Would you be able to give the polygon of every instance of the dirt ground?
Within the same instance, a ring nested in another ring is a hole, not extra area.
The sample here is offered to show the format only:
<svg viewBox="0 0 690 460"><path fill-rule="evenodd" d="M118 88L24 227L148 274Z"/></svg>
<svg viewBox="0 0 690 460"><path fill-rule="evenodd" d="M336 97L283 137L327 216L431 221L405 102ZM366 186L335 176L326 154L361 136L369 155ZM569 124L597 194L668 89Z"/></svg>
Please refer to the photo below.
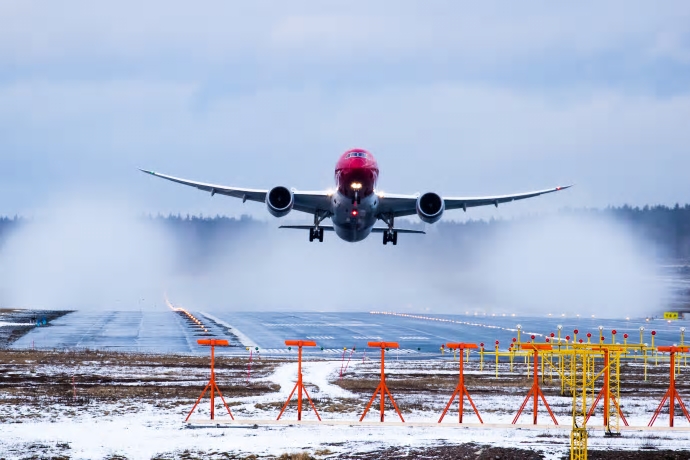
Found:
<svg viewBox="0 0 690 460"><path fill-rule="evenodd" d="M0 349L0 423L21 423L13 407L21 405L26 409L21 416L38 419L49 405L96 407L98 402L111 403L126 400L132 412L143 402L165 410L172 406L187 409L195 401L209 376L209 356L170 355L84 350L22 350ZM543 459L542 453L523 448L476 443L440 441L440 445L429 447L402 447L394 445L374 451L329 451L327 447L307 453L286 454L282 457L257 456L219 451L175 451L156 455L157 459L183 459L272 458L303 460L312 458L363 459ZM457 363L450 361L419 362L415 361L391 363L391 373L387 375L387 383L404 413L411 411L437 413L457 385ZM279 384L260 379L272 374L285 361L265 358L253 361L251 382L246 384L248 358L216 357L217 372L224 383L222 389L227 399L270 394L279 391ZM320 413L357 416L378 384L379 373L378 362L365 362L343 373L342 380L336 372L330 383L355 394L350 398L313 398ZM521 398L533 381L522 368L509 373L508 363L502 363L498 379L489 364L482 373L477 373L477 362L469 364L466 384L476 401L481 401L480 410L489 417L505 409L488 407L484 401L501 394ZM644 381L644 367L634 362L621 367L625 380L621 387L621 396L628 409L631 399L645 393L651 398L662 395L668 383L667 364L648 365L648 380ZM690 459L690 451L669 451L668 438L642 440L638 450L590 450L589 459L673 460ZM10 457L71 459L70 447L30 445L17 447L27 455ZM250 416L261 418L274 417L283 404L282 400L255 402L254 407L263 414ZM547 373L542 386L547 398L560 395L560 382ZM544 438L545 442L567 448L568 432ZM570 411L572 398L561 398L561 403L553 403L554 410L564 416ZM690 388L684 367L677 388L683 394L690 394ZM304 401L303 409L309 411L308 401ZM159 400L165 400L164 406L157 406Z"/></svg>
<svg viewBox="0 0 690 460"><path fill-rule="evenodd" d="M17 350L0 349L0 404L15 404L18 397L25 404L44 404L50 401L57 401L67 404L82 404L90 402L132 399L142 402L154 402L159 399L176 400L185 403L198 397L203 380L210 378L210 358L201 356L190 356L108 352L88 350L72 351ZM251 381L245 385L229 385L222 388L223 394L229 398L261 394L277 391L278 386L262 382ZM240 358L216 357L217 373L223 376L229 375L238 378L247 374L247 360ZM276 362L264 359L253 361L252 370L254 379L266 376L275 368Z"/></svg>

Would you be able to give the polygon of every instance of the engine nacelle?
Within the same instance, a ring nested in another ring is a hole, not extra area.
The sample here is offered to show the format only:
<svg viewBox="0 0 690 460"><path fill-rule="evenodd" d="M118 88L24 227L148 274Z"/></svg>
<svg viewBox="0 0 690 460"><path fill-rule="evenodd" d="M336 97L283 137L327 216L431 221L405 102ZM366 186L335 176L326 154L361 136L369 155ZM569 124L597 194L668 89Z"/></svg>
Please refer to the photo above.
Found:
<svg viewBox="0 0 690 460"><path fill-rule="evenodd" d="M423 222L431 224L437 222L441 217L445 209L445 202L437 193L428 192L418 197L416 204L416 211L419 217Z"/></svg>
<svg viewBox="0 0 690 460"><path fill-rule="evenodd" d="M266 196L266 204L270 213L276 217L282 217L288 214L292 210L294 203L293 193L287 188L283 186L278 186L271 189Z"/></svg>

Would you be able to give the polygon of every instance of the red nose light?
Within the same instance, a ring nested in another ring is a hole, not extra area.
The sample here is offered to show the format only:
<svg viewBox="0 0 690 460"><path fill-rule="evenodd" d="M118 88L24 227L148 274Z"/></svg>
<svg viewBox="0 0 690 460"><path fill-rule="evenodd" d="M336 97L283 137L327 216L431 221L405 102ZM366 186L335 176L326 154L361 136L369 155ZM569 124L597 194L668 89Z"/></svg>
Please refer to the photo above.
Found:
<svg viewBox="0 0 690 460"><path fill-rule="evenodd" d="M358 215L358 211L357 210L353 210L351 214L353 215L351 216L356 216Z"/></svg>

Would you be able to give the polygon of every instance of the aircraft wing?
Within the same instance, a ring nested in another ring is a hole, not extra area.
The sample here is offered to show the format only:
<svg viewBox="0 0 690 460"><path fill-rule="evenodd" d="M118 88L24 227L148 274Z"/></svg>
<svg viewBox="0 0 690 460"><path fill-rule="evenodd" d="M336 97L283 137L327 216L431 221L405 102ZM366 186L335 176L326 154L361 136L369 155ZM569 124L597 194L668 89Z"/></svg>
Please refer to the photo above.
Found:
<svg viewBox="0 0 690 460"><path fill-rule="evenodd" d="M224 195L242 199L243 202L248 200L264 203L269 190L252 189L210 184L179 178L142 169L141 171L147 174L181 184L193 187L211 193L212 196L216 194ZM293 191L295 203L293 209L313 214L317 211L327 211L329 208L330 194L324 191L308 192Z"/></svg>
<svg viewBox="0 0 690 460"><path fill-rule="evenodd" d="M479 197L444 197L445 210L460 209L466 210L471 207L493 205L497 207L500 204L530 198L549 193L557 192L572 187L568 186L558 187L537 191L507 195L503 195ZM379 214L384 215L391 215L395 217L407 216L416 214L416 203L419 195L398 195L380 194Z"/></svg>

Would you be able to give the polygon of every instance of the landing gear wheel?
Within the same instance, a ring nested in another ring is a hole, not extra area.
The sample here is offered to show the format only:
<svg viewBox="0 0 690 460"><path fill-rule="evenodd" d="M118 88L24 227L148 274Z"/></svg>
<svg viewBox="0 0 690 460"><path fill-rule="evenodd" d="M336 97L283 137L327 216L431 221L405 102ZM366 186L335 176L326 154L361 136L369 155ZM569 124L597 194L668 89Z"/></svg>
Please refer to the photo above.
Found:
<svg viewBox="0 0 690 460"><path fill-rule="evenodd" d="M323 242L324 234L324 229L322 228L310 228L309 231L309 241L312 242L317 239L319 242Z"/></svg>
<svg viewBox="0 0 690 460"><path fill-rule="evenodd" d="M390 241L393 245L397 245L397 231L386 231L384 232L383 233L383 244L386 245Z"/></svg>

